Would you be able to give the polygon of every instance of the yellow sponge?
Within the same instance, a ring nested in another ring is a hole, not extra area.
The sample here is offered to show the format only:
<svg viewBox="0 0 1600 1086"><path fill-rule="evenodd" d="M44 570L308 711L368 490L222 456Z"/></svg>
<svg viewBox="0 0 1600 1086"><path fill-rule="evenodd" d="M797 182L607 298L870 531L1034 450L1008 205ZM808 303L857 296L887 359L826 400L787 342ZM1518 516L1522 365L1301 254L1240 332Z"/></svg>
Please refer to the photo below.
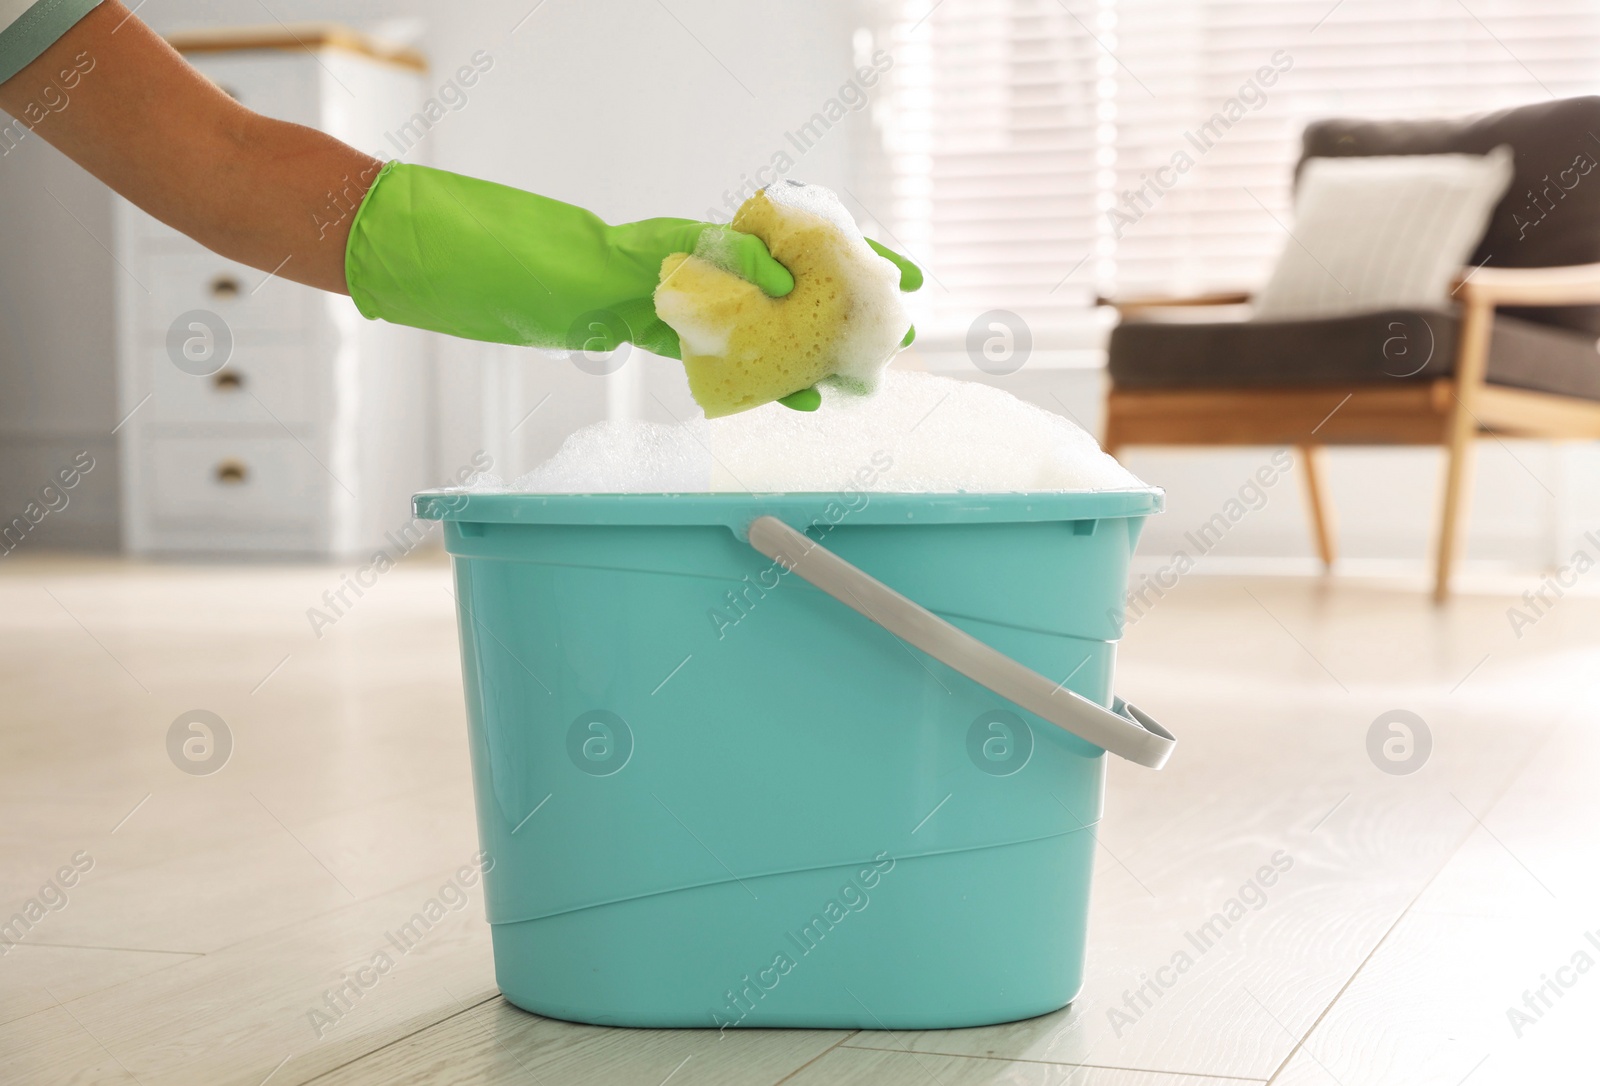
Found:
<svg viewBox="0 0 1600 1086"><path fill-rule="evenodd" d="M678 333L691 392L709 419L748 410L824 381L864 395L876 388L882 370L897 351L909 322L900 301L898 268L872 250L833 193L821 187L784 181L755 194L740 207L732 222L733 229L758 236L795 279L793 292L775 299L721 265L716 250L720 233L708 230L695 254L675 254L665 259L654 298L657 314Z"/></svg>

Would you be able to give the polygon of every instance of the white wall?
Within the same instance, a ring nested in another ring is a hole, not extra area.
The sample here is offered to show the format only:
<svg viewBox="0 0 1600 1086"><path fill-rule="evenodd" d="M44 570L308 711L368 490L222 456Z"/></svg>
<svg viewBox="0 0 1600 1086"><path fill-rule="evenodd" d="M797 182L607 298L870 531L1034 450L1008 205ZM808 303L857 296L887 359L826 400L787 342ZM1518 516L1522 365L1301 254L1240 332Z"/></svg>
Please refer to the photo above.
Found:
<svg viewBox="0 0 1600 1086"><path fill-rule="evenodd" d="M6 240L0 260L0 524L9 524L83 451L93 457L94 469L65 495L69 504L41 520L24 545L112 548L117 542L116 403L113 369L112 259L100 245L111 240L110 203L105 189L36 137L31 137L0 158L0 236Z"/></svg>

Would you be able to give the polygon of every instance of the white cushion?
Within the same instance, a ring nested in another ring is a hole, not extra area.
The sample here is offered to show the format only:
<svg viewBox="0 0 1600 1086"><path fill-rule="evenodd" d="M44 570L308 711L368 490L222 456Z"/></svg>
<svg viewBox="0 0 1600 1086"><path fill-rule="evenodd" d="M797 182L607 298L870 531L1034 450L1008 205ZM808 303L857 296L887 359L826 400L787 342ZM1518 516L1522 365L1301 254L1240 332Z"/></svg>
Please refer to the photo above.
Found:
<svg viewBox="0 0 1600 1086"><path fill-rule="evenodd" d="M1364 156L1308 159L1302 168L1295 203L1295 221L1267 285L1256 298L1255 319L1287 319L1383 309L1437 306L1447 303L1451 279L1464 266L1485 234L1491 213L1508 188L1513 175L1513 153L1504 144L1485 155Z"/></svg>

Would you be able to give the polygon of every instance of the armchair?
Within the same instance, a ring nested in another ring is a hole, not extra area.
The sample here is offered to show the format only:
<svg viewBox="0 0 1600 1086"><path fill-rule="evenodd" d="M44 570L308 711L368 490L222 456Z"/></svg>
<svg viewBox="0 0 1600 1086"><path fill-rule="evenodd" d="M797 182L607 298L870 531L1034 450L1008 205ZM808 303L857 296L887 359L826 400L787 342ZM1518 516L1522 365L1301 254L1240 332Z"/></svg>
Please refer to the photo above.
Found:
<svg viewBox="0 0 1600 1086"><path fill-rule="evenodd" d="M1585 157L1591 170L1600 156L1600 96L1525 106L1465 121L1396 122L1321 121L1306 128L1301 162L1312 156L1481 153L1506 143L1515 150L1516 174L1471 264L1457 278L1449 308L1390 310L1288 320L1196 320L1196 306L1239 304L1249 296L1229 293L1189 299L1105 299L1123 318L1110 337L1106 448L1112 453L1133 445L1293 445L1305 466L1314 540L1325 566L1336 560L1335 533L1322 453L1327 445L1439 445L1446 453L1435 550L1434 598L1447 600L1469 488L1475 438L1487 435L1565 439L1600 439L1600 174L1571 168Z"/></svg>

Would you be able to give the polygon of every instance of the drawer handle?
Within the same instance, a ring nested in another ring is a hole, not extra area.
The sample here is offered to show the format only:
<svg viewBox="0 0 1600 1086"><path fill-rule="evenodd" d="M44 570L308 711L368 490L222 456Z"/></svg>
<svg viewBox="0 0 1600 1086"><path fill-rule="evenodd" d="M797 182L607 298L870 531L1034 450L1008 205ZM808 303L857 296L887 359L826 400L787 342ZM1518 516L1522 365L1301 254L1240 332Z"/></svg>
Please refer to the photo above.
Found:
<svg viewBox="0 0 1600 1086"><path fill-rule="evenodd" d="M223 461L216 465L214 472L216 480L223 485L238 485L244 483L248 476L248 468L243 462L231 458Z"/></svg>
<svg viewBox="0 0 1600 1086"><path fill-rule="evenodd" d="M238 279L230 275L224 274L213 279L210 285L210 290L213 297L220 299L230 299L238 297L242 291L242 285Z"/></svg>
<svg viewBox="0 0 1600 1086"><path fill-rule="evenodd" d="M245 381L244 376L236 371L225 368L214 374L212 379L214 388L222 392L232 392L240 390L244 387Z"/></svg>

